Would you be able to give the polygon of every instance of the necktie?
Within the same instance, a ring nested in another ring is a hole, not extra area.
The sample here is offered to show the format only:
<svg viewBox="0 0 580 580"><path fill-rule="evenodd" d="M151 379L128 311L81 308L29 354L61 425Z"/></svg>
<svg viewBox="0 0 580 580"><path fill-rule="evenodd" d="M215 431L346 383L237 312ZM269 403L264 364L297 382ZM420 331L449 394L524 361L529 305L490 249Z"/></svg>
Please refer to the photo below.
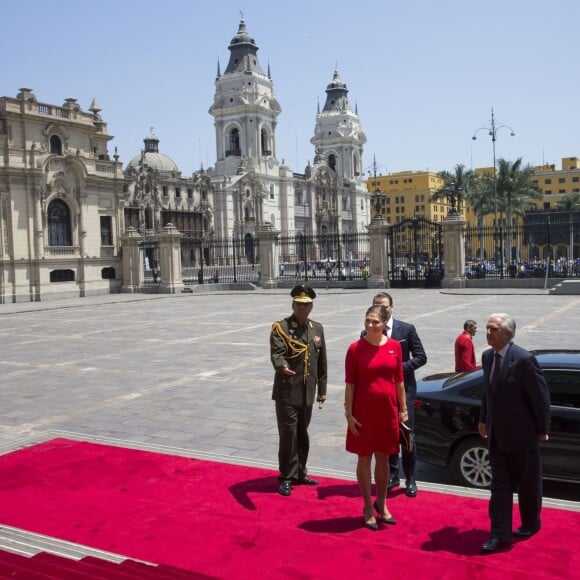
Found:
<svg viewBox="0 0 580 580"><path fill-rule="evenodd" d="M493 394L496 392L498 385L502 359L501 355L496 352L494 355L492 374L491 373L490 383Z"/></svg>

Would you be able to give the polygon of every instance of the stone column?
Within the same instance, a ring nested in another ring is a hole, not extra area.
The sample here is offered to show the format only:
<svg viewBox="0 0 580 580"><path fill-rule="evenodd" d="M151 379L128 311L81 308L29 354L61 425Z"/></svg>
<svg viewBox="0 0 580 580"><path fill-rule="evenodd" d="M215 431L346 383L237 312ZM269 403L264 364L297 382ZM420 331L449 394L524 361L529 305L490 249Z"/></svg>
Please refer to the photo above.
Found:
<svg viewBox="0 0 580 580"><path fill-rule="evenodd" d="M466 222L458 212L450 212L442 222L444 254L444 276L441 282L441 286L445 288L460 288L465 287L465 246L464 235Z"/></svg>
<svg viewBox="0 0 580 580"><path fill-rule="evenodd" d="M259 242L260 264L260 277L263 288L268 289L276 288L277 284L276 280L278 269L278 256L275 250L276 242L281 231L276 230L270 222L266 222L260 228L257 233Z"/></svg>
<svg viewBox="0 0 580 580"><path fill-rule="evenodd" d="M34 214L33 222L34 226L34 245L35 257L40 259L44 257L44 227L42 213L42 201L45 194L43 190L36 190L33 192Z"/></svg>
<svg viewBox="0 0 580 580"><path fill-rule="evenodd" d="M173 294L182 292L184 287L182 276L181 261L181 239L183 235L173 224L169 223L163 229L163 234L160 235L160 261L159 265L160 271L160 281L159 292Z"/></svg>
<svg viewBox="0 0 580 580"><path fill-rule="evenodd" d="M387 240L389 231L391 226L385 219L379 216L374 218L368 226L366 226L369 233L370 253L369 277L367 284L367 288L388 288L389 284L387 264L388 256Z"/></svg>
<svg viewBox="0 0 580 580"><path fill-rule="evenodd" d="M136 293L140 292L144 279L144 266L142 249L139 245L142 236L133 227L129 227L126 232L121 238L122 250L123 284L121 290L124 293Z"/></svg>

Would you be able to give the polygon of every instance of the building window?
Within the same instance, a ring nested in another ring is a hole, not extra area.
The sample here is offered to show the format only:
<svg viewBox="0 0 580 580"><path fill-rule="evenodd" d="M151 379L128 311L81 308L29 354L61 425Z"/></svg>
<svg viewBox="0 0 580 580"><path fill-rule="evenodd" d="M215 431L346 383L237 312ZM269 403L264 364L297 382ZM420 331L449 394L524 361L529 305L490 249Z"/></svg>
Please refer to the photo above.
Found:
<svg viewBox="0 0 580 580"><path fill-rule="evenodd" d="M49 204L47 212L49 246L71 246L71 224L70 211L68 205L60 199L56 199Z"/></svg>
<svg viewBox="0 0 580 580"><path fill-rule="evenodd" d="M550 203L548 202L544 202L543 207L544 210L549 210L550 208Z"/></svg>
<svg viewBox="0 0 580 580"><path fill-rule="evenodd" d="M560 183L565 183L565 178L559 178L558 181Z"/></svg>
<svg viewBox="0 0 580 580"><path fill-rule="evenodd" d="M545 184L551 184L551 180L552 179L549 178L545 179Z"/></svg>
<svg viewBox="0 0 580 580"><path fill-rule="evenodd" d="M62 143L60 137L56 135L52 135L50 139L50 153L58 155L62 155Z"/></svg>
<svg viewBox="0 0 580 580"><path fill-rule="evenodd" d="M73 270L67 269L63 269L61 270L54 270L50 272L50 282L66 282L75 280L75 275Z"/></svg>
<svg viewBox="0 0 580 580"><path fill-rule="evenodd" d="M272 152L269 145L269 140L267 131L263 128L261 131L261 146L262 154L263 156L267 156L272 155Z"/></svg>
<svg viewBox="0 0 580 580"><path fill-rule="evenodd" d="M188 188L187 191L188 199L192 199L193 197L193 190L190 188Z"/></svg>
<svg viewBox="0 0 580 580"><path fill-rule="evenodd" d="M552 191L550 190L545 190L544 193L546 195L551 195L552 193Z"/></svg>
<svg viewBox="0 0 580 580"><path fill-rule="evenodd" d="M564 189L560 189L559 192L559 194L565 194L566 192L566 190Z"/></svg>
<svg viewBox="0 0 580 580"><path fill-rule="evenodd" d="M181 189L178 187L176 187L175 192L175 196L176 198L180 198L181 196Z"/></svg>
<svg viewBox="0 0 580 580"><path fill-rule="evenodd" d="M328 157L328 166L334 171L336 171L336 157L334 154L330 154Z"/></svg>
<svg viewBox="0 0 580 580"><path fill-rule="evenodd" d="M164 197L168 197L168 188L167 186L163 186L162 190L162 194Z"/></svg>
<svg viewBox="0 0 580 580"><path fill-rule="evenodd" d="M226 152L226 156L241 156L240 145L240 140L239 131L236 127L230 131L229 136L229 148Z"/></svg>
<svg viewBox="0 0 580 580"><path fill-rule="evenodd" d="M580 181L580 178L576 176L577 177L573 177L572 180L572 182L576 183Z"/></svg>
<svg viewBox="0 0 580 580"><path fill-rule="evenodd" d="M101 236L101 246L112 246L112 216L100 216Z"/></svg>
<svg viewBox="0 0 580 580"><path fill-rule="evenodd" d="M101 274L102 279L115 279L115 269L112 267L106 267L102 269Z"/></svg>

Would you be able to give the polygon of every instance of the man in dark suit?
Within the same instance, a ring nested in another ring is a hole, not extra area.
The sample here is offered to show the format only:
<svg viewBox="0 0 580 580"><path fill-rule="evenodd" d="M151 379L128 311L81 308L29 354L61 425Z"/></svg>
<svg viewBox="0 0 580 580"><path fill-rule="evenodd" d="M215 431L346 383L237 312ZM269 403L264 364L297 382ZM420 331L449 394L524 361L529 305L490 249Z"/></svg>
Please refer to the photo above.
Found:
<svg viewBox="0 0 580 580"><path fill-rule="evenodd" d="M416 395L416 387L415 370L426 364L427 357L415 326L392 317L393 307L393 301L391 295L386 292L380 292L373 297L373 304L383 306L387 309L388 319L386 323L385 332L388 336L396 340L402 345L404 379L407 402L408 418L406 423L414 434L414 402ZM415 476L415 467L417 459L416 448L414 442L412 452L402 447L402 465L406 483L405 494L409 497L414 497L418 494ZM400 484L399 454L389 456L389 479L388 490L392 489Z"/></svg>
<svg viewBox="0 0 580 580"><path fill-rule="evenodd" d="M542 476L539 441L547 441L550 418L550 402L549 391L542 371L533 354L512 343L517 325L509 314L499 313L490 315L486 328L487 342L491 348L483 353L484 386L478 430L481 436L487 439L492 476L489 509L491 524L490 539L480 547L483 553L491 553L510 548L512 537L527 538L538 532L541 526ZM518 493L521 526L512 533L513 491Z"/></svg>
<svg viewBox="0 0 580 580"><path fill-rule="evenodd" d="M309 438L307 429L310 423L315 396L320 405L326 400L327 380L327 367L326 348L322 324L309 319L316 294L312 288L305 284L300 284L291 289L293 315L273 324L270 339L271 360L275 370L272 398L275 402L279 437L279 493L284 496L290 496L293 485L318 485L317 481L308 477L306 465L309 451Z"/></svg>

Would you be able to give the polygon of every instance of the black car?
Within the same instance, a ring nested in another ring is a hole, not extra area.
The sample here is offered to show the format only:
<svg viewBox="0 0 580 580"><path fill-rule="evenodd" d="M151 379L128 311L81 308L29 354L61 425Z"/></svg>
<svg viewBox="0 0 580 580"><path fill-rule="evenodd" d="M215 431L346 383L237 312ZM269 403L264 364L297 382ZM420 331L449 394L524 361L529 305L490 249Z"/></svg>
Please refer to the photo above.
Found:
<svg viewBox="0 0 580 580"><path fill-rule="evenodd" d="M433 375L418 381L415 405L415 437L419 461L442 466L451 466L458 485L484 488L490 486L491 472L486 444L477 431L483 385L483 371L479 369L470 372ZM533 352L542 368L550 389L551 403L551 420L549 441L541 444L544 479L580 482L580 383L580 350L538 350Z"/></svg>

